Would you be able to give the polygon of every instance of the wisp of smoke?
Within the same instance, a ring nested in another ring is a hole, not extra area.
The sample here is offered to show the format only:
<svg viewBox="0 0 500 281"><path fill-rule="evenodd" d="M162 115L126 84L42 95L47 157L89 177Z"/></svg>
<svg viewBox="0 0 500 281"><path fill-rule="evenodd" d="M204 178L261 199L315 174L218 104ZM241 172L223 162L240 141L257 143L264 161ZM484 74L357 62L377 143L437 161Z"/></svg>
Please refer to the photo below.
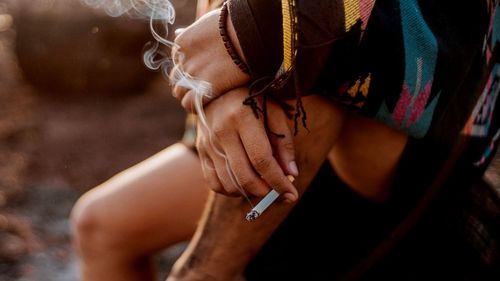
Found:
<svg viewBox="0 0 500 281"><path fill-rule="evenodd" d="M224 159L227 171L232 184L236 186L252 207L254 206L234 174L229 164L229 161L223 150L217 144L214 136L207 122L203 107L203 98L211 95L212 89L210 83L203 81L194 78L182 69L182 63L174 63L183 61L183 55L178 45L167 39L168 33L168 27L174 23L175 19L175 8L169 0L80 0L86 5L95 8L102 9L109 15L115 17L126 15L136 18L140 18L149 20L150 28L152 35L156 41L143 53L143 60L146 66L153 70L161 70L164 76L168 78L172 85L177 85L185 88L195 94L194 105L201 127L205 130L209 137L210 144L215 152ZM176 58L171 58L166 51L160 48L161 44L169 50L176 50ZM156 28L164 28L160 31Z"/></svg>
<svg viewBox="0 0 500 281"><path fill-rule="evenodd" d="M175 10L173 6L169 1L159 0L80 0L85 4L91 7L105 10L110 16L117 17L125 14L129 14L144 18L156 20L164 20L173 25L175 18Z"/></svg>

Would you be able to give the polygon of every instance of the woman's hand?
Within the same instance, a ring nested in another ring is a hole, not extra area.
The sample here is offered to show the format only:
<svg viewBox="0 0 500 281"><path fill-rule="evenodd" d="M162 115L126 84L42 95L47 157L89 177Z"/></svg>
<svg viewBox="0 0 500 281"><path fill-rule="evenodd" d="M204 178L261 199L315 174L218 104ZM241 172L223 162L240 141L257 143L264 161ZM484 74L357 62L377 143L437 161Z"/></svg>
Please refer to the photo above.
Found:
<svg viewBox="0 0 500 281"><path fill-rule="evenodd" d="M248 88L238 88L227 93L215 100L205 108L208 126L212 133L208 132L199 121L197 144L204 174L211 189L217 192L232 196L242 195L242 190L249 195L261 197L267 194L272 188L282 195L285 200L292 202L299 197L296 189L285 175L297 176L298 172L295 160L293 138L289 125L289 121L281 107L271 102L267 105L269 131L282 135L281 137L266 132L262 116L257 120L251 108L242 104L243 100L248 97Z"/></svg>
<svg viewBox="0 0 500 281"><path fill-rule="evenodd" d="M170 73L171 81L174 83L173 94L181 103L184 108L190 111L194 110L194 102L196 93L186 85L185 80L182 73L187 73L190 77L200 81L208 82L211 86L211 90L209 94L203 97L203 104L206 104L229 90L245 85L250 81L250 77L246 74L235 64L225 48L223 41L219 32L219 21L220 9L218 9L206 14L191 25L180 32L174 41L180 48L173 48L172 55L176 64ZM227 33L238 53L242 56L235 32L230 19L227 19Z"/></svg>

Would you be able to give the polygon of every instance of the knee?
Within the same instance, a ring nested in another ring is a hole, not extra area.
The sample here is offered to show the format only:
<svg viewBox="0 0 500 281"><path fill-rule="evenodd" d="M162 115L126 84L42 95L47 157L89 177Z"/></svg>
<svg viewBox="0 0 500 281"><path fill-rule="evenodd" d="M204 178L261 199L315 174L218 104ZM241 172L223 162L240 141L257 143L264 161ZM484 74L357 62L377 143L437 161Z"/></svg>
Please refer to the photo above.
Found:
<svg viewBox="0 0 500 281"><path fill-rule="evenodd" d="M112 237L117 237L117 235L113 235L112 230L106 222L106 212L102 205L106 203L96 198L91 194L87 193L78 200L71 211L70 220L71 230L73 243L76 249L83 258L97 255L101 252L106 251L110 251L115 246Z"/></svg>

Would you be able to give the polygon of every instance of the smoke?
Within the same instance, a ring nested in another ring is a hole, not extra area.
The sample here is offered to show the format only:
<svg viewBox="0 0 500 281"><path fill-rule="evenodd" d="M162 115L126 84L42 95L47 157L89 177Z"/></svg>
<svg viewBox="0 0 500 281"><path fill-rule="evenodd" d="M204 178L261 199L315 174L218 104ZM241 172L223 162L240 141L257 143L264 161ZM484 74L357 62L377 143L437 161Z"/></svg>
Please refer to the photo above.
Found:
<svg viewBox="0 0 500 281"><path fill-rule="evenodd" d="M206 120L203 109L202 97L211 95L211 86L208 82L197 80L192 77L182 69L182 63L174 63L177 62L182 62L184 58L179 46L167 39L169 32L169 25L173 24L175 20L175 9L171 2L167 0L81 0L84 4L93 8L104 10L109 15L115 17L126 15L135 18L140 18L149 20L150 30L155 42L147 44L143 56L143 62L149 69L162 71L163 75L174 85L181 86L195 93L195 108L201 120L202 124L210 133ZM175 50L176 57L173 58L168 54Z"/></svg>
<svg viewBox="0 0 500 281"><path fill-rule="evenodd" d="M85 5L98 9L102 9L111 16L116 17L126 14L130 14L132 16L156 20L166 21L170 24L173 24L175 19L175 9L169 0L159 0L81 0Z"/></svg>
<svg viewBox="0 0 500 281"><path fill-rule="evenodd" d="M194 107L197 114L202 129L208 134L208 138L213 149L225 162L228 175L234 187L235 185L253 208L253 204L236 177L222 148L218 145L215 137L207 122L203 107L203 97L210 97L212 90L211 84L194 78L182 69L182 62L184 58L179 46L174 42L167 39L169 32L169 25L173 25L175 21L175 8L169 0L80 0L86 5L98 9L102 9L110 16L115 17L126 15L135 18L145 19L149 21L150 30L155 42L148 44L143 54L143 62L149 69L156 70L160 70L166 79L170 80L171 84L186 88L194 94ZM175 49L176 58L169 56Z"/></svg>

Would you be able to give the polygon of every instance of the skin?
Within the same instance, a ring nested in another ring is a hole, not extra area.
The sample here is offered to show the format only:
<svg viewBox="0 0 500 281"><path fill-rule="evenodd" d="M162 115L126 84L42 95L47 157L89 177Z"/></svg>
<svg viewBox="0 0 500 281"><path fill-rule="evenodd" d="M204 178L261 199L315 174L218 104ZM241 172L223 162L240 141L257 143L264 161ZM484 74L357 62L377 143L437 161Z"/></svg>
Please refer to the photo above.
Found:
<svg viewBox="0 0 500 281"><path fill-rule="evenodd" d="M214 101L206 109L207 121L213 134L212 141L207 131L199 125L197 145L202 163L204 173L210 188L217 192L235 196L242 195L238 188L242 188L251 196L264 197L270 190L271 185L290 202L297 200L297 191L291 182L287 179L286 174L298 176L298 171L288 168L296 165L294 159L294 147L292 133L288 125L288 119L279 106L272 103L268 103L269 119L269 130L283 134L282 138L267 135L262 118L257 119L250 107L241 105L249 93L247 88L241 88L230 91ZM227 156L228 163L237 181L231 181L228 174L225 161L221 154L216 152L211 141Z"/></svg>
<svg viewBox="0 0 500 281"><path fill-rule="evenodd" d="M179 142L138 164L122 172L83 195L76 203L71 213L72 240L78 255L81 271L81 279L85 281L96 280L136 281L156 280L156 265L153 258L156 252L169 247L178 242L189 240L193 234L207 199L208 193L198 157L188 148ZM200 0L197 12L199 16L205 13L210 5L208 1ZM99 257L106 255L105 259Z"/></svg>
<svg viewBox="0 0 500 281"><path fill-rule="evenodd" d="M195 77L212 82L215 96L222 98L205 100L207 117L222 147L230 159L230 167L255 202L268 191L271 184L283 194L290 193L297 197L277 202L255 223L249 224L243 219L250 206L242 197L232 197L238 193L224 172L225 165L209 147L206 135L200 134L198 144L202 152L202 165L191 152L179 146L171 148L116 176L84 196L77 203L72 213L75 246L81 258L82 280L154 280L154 266L150 257L155 251L190 238L196 232L187 250L175 265L169 280L242 280L242 273L246 265L293 207L295 201L305 190L324 159L328 157L343 180L350 184L359 193L374 200L384 201L393 172L406 141L405 136L371 120L360 119L317 97L304 98L309 117L309 133L302 129L291 147L289 134L291 123L283 119L278 107L270 107L270 113L276 122L271 125L277 131L286 135L285 139L274 139L263 134L261 120L245 114L245 126L234 126L247 108L241 105L242 86L248 82L248 78L233 64L221 43L215 19L219 17L216 11L183 31L176 41L186 55L181 67ZM176 86L176 95L189 110L193 93ZM286 179L284 174L295 174L289 166L292 161L297 163L300 173L292 186ZM198 221L207 197L204 181L217 193L212 193L205 209L205 215ZM228 30L234 41L234 30L228 21ZM260 147L264 142L267 149L250 149ZM209 53L200 52L200 46ZM237 39L233 44L238 48Z"/></svg>
<svg viewBox="0 0 500 281"><path fill-rule="evenodd" d="M176 60L177 64L171 72L171 80L175 77L176 69L179 68L188 73L194 78L198 80L210 82L212 89L210 96L203 97L203 103L207 104L218 97L232 89L243 86L250 82L250 76L242 72L233 62L224 46L219 33L218 21L219 21L220 10L215 10L206 14L194 23L181 31L175 39L175 43L181 47L172 49L172 57ZM177 98L185 109L189 111L194 111L195 92L174 84L173 91L173 96ZM228 17L226 24L228 35L232 42L239 56L244 60L244 57L237 39L234 27ZM180 55L182 51L182 60L177 59Z"/></svg>
<svg viewBox="0 0 500 281"><path fill-rule="evenodd" d="M200 162L195 154L181 144L177 144L117 175L89 192L79 199L72 212L73 240L79 256L82 273L82 280L88 281L93 280L154 280L156 271L152 258L154 253L181 241L190 240L195 230L207 198L208 191L203 178ZM244 215L250 207L247 202L239 198L234 198L217 195L211 195L218 199L210 202L207 208L218 208L225 210L227 203L239 210L237 216L231 216L231 220L220 219L216 216L209 216L217 223L223 221L227 223L244 222ZM229 106L229 102L233 103L240 102L235 95L234 99L222 99L213 105L212 110L207 110L209 116L221 107ZM287 213L293 205L278 201L276 210L282 213ZM310 158L312 153L302 153L305 162L319 162ZM206 233L204 218L197 233ZM257 126L261 122L252 116L250 125ZM270 209L261 222L271 223L265 217L276 212ZM204 236L198 234L194 241L205 240ZM310 172L303 168L301 176L305 176ZM259 228L259 224L251 225L254 230ZM193 252L195 246L190 246L188 253ZM281 114L278 108L270 108L276 110L275 114ZM302 184L300 176L295 184ZM312 117L316 124L321 125L319 121ZM302 129L300 136L307 132ZM218 234L216 229L211 235ZM221 253L214 253L215 257ZM219 214L228 214L224 211ZM315 169L315 166L307 166Z"/></svg>
<svg viewBox="0 0 500 281"><path fill-rule="evenodd" d="M358 181L354 189L363 196L378 201L385 201L391 180L407 139L404 135L392 130L386 130L384 125L365 119L357 119L320 97L311 96L304 98L306 111L310 112L310 130L301 130L298 136L293 138L295 147L296 159L300 172L294 183L300 197L307 188L324 160L328 158L335 169L340 165L341 177L348 182ZM213 193L207 207L206 211L188 248L175 265L168 281L227 280L243 280L243 272L246 266L289 213L295 204L284 201L275 202L259 219L250 223L243 219L250 207L243 198L228 197L222 193ZM208 106L206 115L231 116L231 112L222 110L229 107L239 99L238 90L225 94L234 96L234 101L227 99L216 100ZM217 125L231 130L234 123L231 117L219 119L209 119L224 123ZM207 174L217 178L220 182L224 181L223 175ZM368 153L358 153L359 147L350 143L361 145L363 151L371 151ZM255 129L259 125L251 123L247 127ZM241 165L248 162L244 160L236 160L241 162L233 165ZM345 170L341 167L359 167ZM345 156L350 154L355 155L351 158ZM370 132L368 138L364 131ZM358 180L366 177L370 180ZM288 127L293 125L288 121ZM254 122L259 122L256 118Z"/></svg>
<svg viewBox="0 0 500 281"><path fill-rule="evenodd" d="M306 189L317 171L323 159L328 158L341 179L352 186L353 190L370 199L383 202L387 199L395 169L407 141L407 136L384 125L343 111L326 101L317 99L312 110L306 108L306 112L315 116L308 122L315 127L310 129L311 133L294 139L295 149L283 149L283 154L295 152L295 156L300 172L295 185L299 195ZM242 218L248 208L243 199L236 199L225 196L234 194L237 189L232 187L228 173L224 173L226 162L219 159L219 154L212 149L206 135L200 134L198 144L204 158L209 160L202 161L204 175L212 190L220 193L214 195L191 243L187 250L176 264L168 281L194 280L242 280L245 266L258 251L280 223L288 214L294 205L283 201L275 205L258 220L247 224ZM267 191L259 178L264 173L282 178L283 167L273 164L273 155L278 154L277 159L284 157L275 151L270 154L265 141L263 151L252 148L262 145L262 124L248 123L244 109L233 109L241 107L241 97L239 104L223 98L229 95L242 95L239 90L223 94L215 93L216 100L211 99L206 111L208 121L215 132L217 143L225 153L237 182L244 182L243 188L246 192L260 197ZM181 40L177 40L182 49L183 43L200 44L206 39L201 34L209 34L215 28L207 18L206 24L194 26L181 34ZM221 61L195 51L186 55L185 64L192 65L198 63L210 69L224 72L224 66ZM176 87L176 96L187 110L190 110L190 91ZM188 72L194 77L198 77L215 84L214 89L219 89L224 82L213 80L202 70L190 68L195 72ZM271 180L264 175L263 179L268 185L282 192L294 193L283 184L270 184ZM213 44L209 38L206 45L212 48L221 48L220 44ZM278 118L270 118L278 123L277 127L283 128L283 121ZM238 46L237 39L232 35L233 45ZM238 118L245 119L243 130ZM325 104L327 108L314 108ZM219 73L216 77L227 77Z"/></svg>
<svg viewBox="0 0 500 281"><path fill-rule="evenodd" d="M179 242L190 239L195 229L208 195L208 190L204 184L200 163L196 155L182 144L175 144L138 164L122 172L83 195L76 203L71 213L72 235L73 243L79 257L81 272L81 280L86 281L100 280L119 281L138 281L155 280L156 268L152 258L156 252Z"/></svg>
<svg viewBox="0 0 500 281"><path fill-rule="evenodd" d="M249 194L261 196L268 191L250 171L249 164L262 177L268 186L272 186L290 201L296 200L297 191L287 181L284 173L296 175L297 171L290 168L294 158L294 149L289 136L289 130L284 130L284 118L280 116L271 118L273 126L286 134L282 143L277 145L276 151L271 152L267 143L274 141L272 137L267 142L262 131L262 124L257 124L255 128L247 125L249 115L238 103L220 110L231 110L227 117L222 114L214 117L219 119L212 125L218 143L228 155L233 171L240 172L235 179L245 182L244 190ZM389 174L396 168L394 164L407 139L405 135L379 123L350 113L348 125L352 129L346 130L342 148L331 153L329 158L335 166L340 176L358 192L374 200L383 201L388 194L388 190L379 190L383 187L390 186ZM215 10L205 15L178 35L176 41L184 55L184 60L177 65L194 77L212 83L212 95L204 100L205 104L215 102L230 91L246 84L250 78L234 64L226 51L219 34L218 25L219 10ZM237 195L237 189L223 170L224 163L206 140L201 140L199 147L204 158L209 160L202 161L204 174L211 189L229 195ZM194 92L180 86L174 86L174 95L187 110L191 110L194 99ZM229 36L241 58L244 59L232 22L229 16L226 23ZM388 142L381 141L381 146L372 150L356 149L365 146L365 139L369 139L378 137ZM383 157L378 157L379 161L363 165L352 165L353 160L377 157L381 151L386 151ZM263 149L254 149L248 145L249 140L263 145ZM234 122L223 127L224 118ZM359 130L360 124L370 129ZM260 142L253 140L256 136L261 136ZM174 49L173 56L178 55ZM237 134L242 142L238 141Z"/></svg>
<svg viewBox="0 0 500 281"><path fill-rule="evenodd" d="M255 255L296 204L283 201L276 202L258 219L250 223L244 219L245 215L251 208L244 198L238 197L231 197L218 193L212 193L205 214L201 220L197 230L187 249L176 263L167 281L192 280L243 280L243 271L248 263ZM311 124L310 133L306 130L300 130L298 135L292 139L295 145L297 163L302 170L294 182L300 196L305 191L336 141L342 129L344 112L321 98L312 96L304 99L306 109L311 111ZM229 107L233 104L241 102L243 98L238 90L224 94L233 99L219 99L210 104L207 109L207 115L215 114L224 116L232 114L228 111L221 112L221 109ZM280 107L270 107L270 116L282 114ZM256 128L261 121L254 117L252 122L245 127ZM232 126L232 120L220 125ZM290 128L294 125L287 120L286 125ZM222 118L227 121L231 118ZM255 144L260 143L255 139ZM253 200L258 201L259 197Z"/></svg>

